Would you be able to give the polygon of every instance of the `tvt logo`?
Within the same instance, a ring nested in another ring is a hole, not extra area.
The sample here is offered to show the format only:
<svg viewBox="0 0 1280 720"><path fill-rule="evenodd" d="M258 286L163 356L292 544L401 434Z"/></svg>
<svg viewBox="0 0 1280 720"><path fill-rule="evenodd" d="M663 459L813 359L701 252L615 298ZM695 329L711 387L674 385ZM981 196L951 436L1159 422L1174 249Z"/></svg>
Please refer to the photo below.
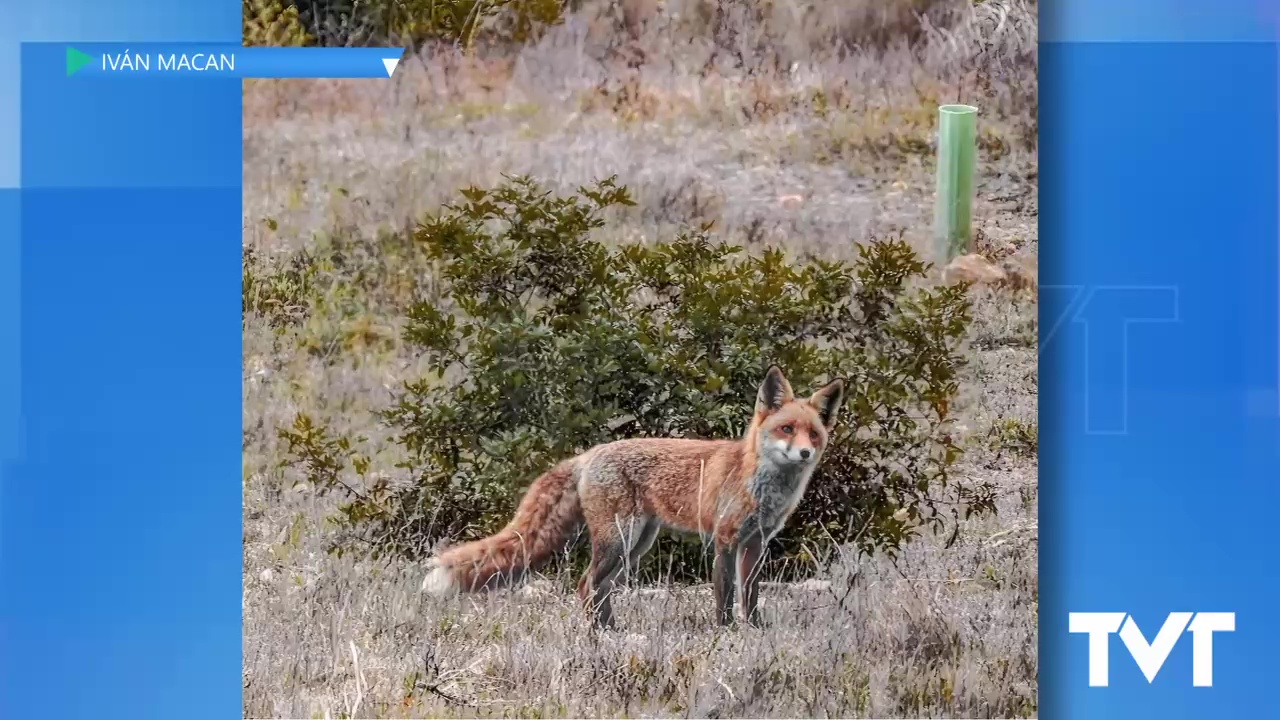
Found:
<svg viewBox="0 0 1280 720"><path fill-rule="evenodd" d="M1223 612L1171 612L1152 642L1148 642L1131 615L1124 613L1102 612L1069 612L1069 632L1088 634L1089 686L1106 688L1109 684L1109 641L1111 634L1117 633L1149 683L1153 682L1180 637L1188 630L1192 635L1192 671L1193 687L1211 687L1213 683L1213 632L1233 632L1235 628L1235 613Z"/></svg>

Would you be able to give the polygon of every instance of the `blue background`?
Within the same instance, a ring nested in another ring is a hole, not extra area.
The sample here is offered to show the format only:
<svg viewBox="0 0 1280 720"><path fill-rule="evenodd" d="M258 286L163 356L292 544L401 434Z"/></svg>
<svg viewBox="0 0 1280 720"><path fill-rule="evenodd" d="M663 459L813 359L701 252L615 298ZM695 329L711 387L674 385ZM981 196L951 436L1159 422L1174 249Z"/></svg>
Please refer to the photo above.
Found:
<svg viewBox="0 0 1280 720"><path fill-rule="evenodd" d="M1068 19L1044 12L1040 59L1041 335L1040 376L1041 717L1087 718L1275 716L1280 708L1273 686L1280 633L1275 521L1270 517L1280 505L1280 230L1278 200L1277 52L1274 26L1263 25L1260 6L1182 2L1147 21L1097 17ZM1110 687L1088 688L1087 635L1067 633L1069 611L1129 612L1150 641L1171 611L1235 611L1237 631L1214 635L1214 687L1191 687L1191 637L1180 639L1154 682L1149 685L1117 636L1110 640ZM1123 42L1130 25L1134 39L1178 42ZM1173 14L1194 4L1198 13Z"/></svg>
<svg viewBox="0 0 1280 720"><path fill-rule="evenodd" d="M65 50L18 45L18 41L138 41L240 42L241 22L238 2L53 1L5 5L0 16L0 172L0 573L0 717L232 718L242 716L241 627L241 355L240 292L242 139L240 83L200 80L92 86L65 76Z"/></svg>
<svg viewBox="0 0 1280 720"><path fill-rule="evenodd" d="M245 78L389 78L385 60L401 61L405 48L315 47L242 47L238 41L234 44L187 45L172 43L77 43L74 48L92 59L73 73L77 80L88 85L100 85L104 79L126 82L154 83L159 80L197 78L221 82L229 75ZM47 52L65 60L67 43L53 43L49 47L31 49L41 53ZM186 55L188 66L180 69L174 66L179 55ZM169 67L162 67L162 56L169 63Z"/></svg>
<svg viewBox="0 0 1280 720"><path fill-rule="evenodd" d="M1277 580L1274 521L1280 475L1280 247L1275 11L1265 2L1042 0L1041 104L1041 717L1221 717L1241 713L1276 715ZM238 42L239 3L101 0L0 5L0 98L21 97L20 109L0 102L0 717L238 717L241 713L240 341L241 131L239 83L70 84L61 55L47 63L35 46L20 57L18 42ZM1117 639L1111 642L1111 688L1087 687L1086 637L1067 633L1068 611L1130 611L1150 639L1170 611L1236 611L1237 630L1215 638L1215 688L1191 688L1189 639L1182 639L1150 686Z"/></svg>

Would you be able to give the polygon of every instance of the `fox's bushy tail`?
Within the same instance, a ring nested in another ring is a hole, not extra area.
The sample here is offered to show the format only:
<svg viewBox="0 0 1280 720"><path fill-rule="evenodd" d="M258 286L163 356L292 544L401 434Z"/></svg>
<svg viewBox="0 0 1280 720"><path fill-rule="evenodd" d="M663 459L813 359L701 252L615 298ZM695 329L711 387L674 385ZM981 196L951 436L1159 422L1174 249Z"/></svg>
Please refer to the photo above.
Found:
<svg viewBox="0 0 1280 720"><path fill-rule="evenodd" d="M560 550L584 520L578 495L574 460L561 463L535 480L520 503L513 519L502 530L491 536L447 549L429 561L430 570L422 585L423 591L437 595L495 589L519 582L528 571L535 569Z"/></svg>

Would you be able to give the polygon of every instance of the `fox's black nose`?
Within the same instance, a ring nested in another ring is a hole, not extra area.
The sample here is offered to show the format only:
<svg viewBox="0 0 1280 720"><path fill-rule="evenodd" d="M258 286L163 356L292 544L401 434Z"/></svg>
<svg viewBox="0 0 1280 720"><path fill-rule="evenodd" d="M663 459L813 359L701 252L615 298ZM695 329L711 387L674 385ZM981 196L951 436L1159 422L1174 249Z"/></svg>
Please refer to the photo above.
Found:
<svg viewBox="0 0 1280 720"><path fill-rule="evenodd" d="M811 456L813 451L810 449L806 448L800 450L800 454L801 458L807 460Z"/></svg>

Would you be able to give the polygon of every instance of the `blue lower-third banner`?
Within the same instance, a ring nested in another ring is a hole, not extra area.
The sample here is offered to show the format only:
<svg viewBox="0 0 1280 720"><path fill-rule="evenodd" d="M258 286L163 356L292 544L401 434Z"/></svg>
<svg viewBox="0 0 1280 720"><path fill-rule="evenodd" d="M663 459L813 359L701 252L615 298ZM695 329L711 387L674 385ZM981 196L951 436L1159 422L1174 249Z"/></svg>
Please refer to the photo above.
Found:
<svg viewBox="0 0 1280 720"><path fill-rule="evenodd" d="M38 55L43 62L65 65L66 77L80 79L129 78L196 77L228 79L271 78L392 78L405 52L405 48L273 47L247 47L229 44L103 44L89 43L65 44L43 43Z"/></svg>

